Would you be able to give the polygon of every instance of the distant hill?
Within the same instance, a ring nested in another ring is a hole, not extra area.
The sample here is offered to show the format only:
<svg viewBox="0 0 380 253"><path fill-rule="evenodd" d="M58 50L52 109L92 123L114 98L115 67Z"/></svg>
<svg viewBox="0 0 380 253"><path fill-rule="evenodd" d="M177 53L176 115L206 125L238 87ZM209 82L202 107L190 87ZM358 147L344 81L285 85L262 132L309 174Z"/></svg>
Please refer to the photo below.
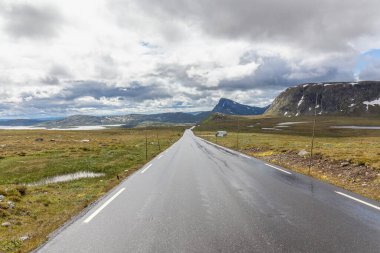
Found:
<svg viewBox="0 0 380 253"><path fill-rule="evenodd" d="M243 105L228 99L222 98L212 111L194 112L185 113L183 112L163 113L157 114L132 114L116 116L99 116L77 115L72 116L59 120L43 122L35 126L50 128L62 128L80 126L114 125L122 125L125 127L137 127L147 125L173 125L196 124L206 119L213 113L244 115L254 115L263 114L268 107L263 108L259 107L254 107L246 105Z"/></svg>
<svg viewBox="0 0 380 253"><path fill-rule="evenodd" d="M254 115L263 114L267 107L262 108L243 105L228 99L222 98L212 111L184 112L176 112L153 114L131 114L115 116L101 116L77 115L51 120L43 119L45 120L0 120L0 125L13 126L30 126L50 128L66 128L82 126L92 126L121 125L128 128L144 126L146 125L153 126L189 125L196 124L201 122L209 117L213 113L241 115Z"/></svg>
<svg viewBox="0 0 380 253"><path fill-rule="evenodd" d="M255 107L241 104L226 98L221 98L218 103L211 112L233 115L258 115L262 114L267 110L269 106L267 107Z"/></svg>
<svg viewBox="0 0 380 253"><path fill-rule="evenodd" d="M37 119L8 119L6 120L0 120L0 126L31 126L45 121L47 120Z"/></svg>
<svg viewBox="0 0 380 253"><path fill-rule="evenodd" d="M322 115L362 116L380 115L380 81L362 81L360 82L339 82L317 83L308 83L289 88L280 94L274 101L270 107L265 114L276 116L302 116L313 115L317 98L317 114Z"/></svg>
<svg viewBox="0 0 380 253"><path fill-rule="evenodd" d="M70 116L61 120L49 121L38 124L38 126L42 127L53 128L59 128L81 126L111 125L122 125L126 127L136 127L142 125L170 125L191 124L195 124L205 119L209 116L210 112L199 112L195 114L189 113L176 112L174 113L148 114L133 114L117 116L98 116L78 115Z"/></svg>

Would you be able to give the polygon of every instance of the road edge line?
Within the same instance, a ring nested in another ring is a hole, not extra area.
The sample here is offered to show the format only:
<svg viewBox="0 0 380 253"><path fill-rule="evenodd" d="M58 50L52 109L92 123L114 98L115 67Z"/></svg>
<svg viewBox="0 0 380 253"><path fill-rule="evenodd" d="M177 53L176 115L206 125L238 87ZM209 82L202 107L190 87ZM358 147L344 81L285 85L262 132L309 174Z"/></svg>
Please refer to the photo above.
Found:
<svg viewBox="0 0 380 253"><path fill-rule="evenodd" d="M100 207L95 211L86 219L85 218L84 223L88 223L95 217L107 206L117 197L126 189L124 188L121 189L109 199Z"/></svg>
<svg viewBox="0 0 380 253"><path fill-rule="evenodd" d="M368 206L378 210L380 211L380 207L379 207L375 205L359 199L351 196L347 194L343 193L339 191L336 191L334 192L345 197L353 200Z"/></svg>
<svg viewBox="0 0 380 253"><path fill-rule="evenodd" d="M292 175L292 173L285 170L272 165L267 163L264 164L275 169L282 172L286 173L290 175Z"/></svg>
<svg viewBox="0 0 380 253"><path fill-rule="evenodd" d="M140 172L142 173L140 174L144 174L152 165L153 164L150 164Z"/></svg>

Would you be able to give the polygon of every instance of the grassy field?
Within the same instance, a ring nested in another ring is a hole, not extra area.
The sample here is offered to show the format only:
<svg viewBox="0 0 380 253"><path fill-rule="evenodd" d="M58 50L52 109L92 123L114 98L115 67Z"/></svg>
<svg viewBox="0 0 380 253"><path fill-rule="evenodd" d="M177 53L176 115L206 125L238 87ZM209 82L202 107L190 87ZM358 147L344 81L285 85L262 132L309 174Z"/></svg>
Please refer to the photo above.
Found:
<svg viewBox="0 0 380 253"><path fill-rule="evenodd" d="M115 130L87 131L45 131L41 130L21 131L0 131L0 195L6 196L0 203L0 233L0 252L28 252L46 240L48 234L56 229L119 183L117 176L122 180L146 163L145 154L145 131L141 130L113 129ZM148 137L148 161L160 152L168 147L182 136L183 128L168 128L148 129L146 133ZM35 186L29 186L44 179L60 175L65 175L81 171L103 173L103 177L81 179L69 182Z"/></svg>
<svg viewBox="0 0 380 253"><path fill-rule="evenodd" d="M314 154L312 172L312 176L380 201L380 130L335 129L330 126L359 126L380 126L380 119L317 117L314 147ZM215 115L195 129L195 133L199 136L227 147L232 148L302 173L307 174L310 154L312 126L313 118L283 118L249 117L237 117L231 116ZM228 137L215 139L215 130L228 130ZM309 153L300 157L298 153L303 150Z"/></svg>

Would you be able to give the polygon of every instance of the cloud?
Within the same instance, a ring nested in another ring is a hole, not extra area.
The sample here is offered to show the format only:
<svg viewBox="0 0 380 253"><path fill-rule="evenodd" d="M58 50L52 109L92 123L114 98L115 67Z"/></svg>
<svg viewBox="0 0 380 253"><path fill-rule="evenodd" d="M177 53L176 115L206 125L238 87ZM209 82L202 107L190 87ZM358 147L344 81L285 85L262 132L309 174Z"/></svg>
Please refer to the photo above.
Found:
<svg viewBox="0 0 380 253"><path fill-rule="evenodd" d="M10 93L0 93L0 98L4 98L0 104L0 112L4 116L31 115L38 115L40 116L53 115L92 114L100 115L109 114L119 114L145 112L148 105L169 109L174 105L174 100L170 92L162 87L154 85L144 85L134 82L127 86L123 87L119 87L113 84L88 80L90 81L72 81L69 83L62 84L64 87L53 90L48 86L22 92L12 99L9 98ZM161 101L161 105L156 105L154 101ZM157 112L158 108L152 108L151 112Z"/></svg>
<svg viewBox="0 0 380 253"><path fill-rule="evenodd" d="M164 0L160 1L150 0L139 0L136 5L148 16L155 19L157 23L156 27L163 27L167 20L176 25L183 24L202 29L205 34L228 39L246 39L258 43L283 43L304 48L323 50L343 50L351 47L349 43L363 36L370 36L379 31L379 17L377 11L380 7L380 3L376 0L368 0L364 1L348 0L343 2L339 0L323 0L316 2L297 0L286 1L278 0L268 0L264 1L258 0L205 0L201 1L183 0ZM111 5L114 9L124 7L124 10L130 10L132 4L117 0L113 0Z"/></svg>
<svg viewBox="0 0 380 253"><path fill-rule="evenodd" d="M67 67L61 64L53 64L50 69L49 71L49 75L57 77L70 78L72 76L70 72Z"/></svg>
<svg viewBox="0 0 380 253"><path fill-rule="evenodd" d="M57 94L56 98L70 101L83 97L92 97L96 99L99 99L103 97L108 98L119 98L137 102L141 102L147 100L158 99L162 99L172 97L169 93L164 87L152 84L150 85L143 85L137 82L133 82L126 87L119 87L102 82L88 80L90 81L72 81Z"/></svg>
<svg viewBox="0 0 380 253"><path fill-rule="evenodd" d="M44 84L52 85L56 85L60 83L58 78L54 76L46 76L42 78L41 77L41 82Z"/></svg>
<svg viewBox="0 0 380 253"><path fill-rule="evenodd" d="M351 65L346 63L346 67L342 64L339 69L335 63L328 62L331 60L311 64L307 64L299 60L294 61L290 61L279 56L260 56L256 55L251 58L260 63L258 67L254 73L237 80L222 80L217 87L217 89L234 90L238 89L243 91L252 89L271 90L279 90L297 84L309 82L334 81L350 81L355 80ZM242 60L247 62L247 57L243 57Z"/></svg>
<svg viewBox="0 0 380 253"><path fill-rule="evenodd" d="M52 38L58 35L58 32L61 27L63 23L63 18L59 11L51 5L46 5L36 6L26 3L21 4L12 4L3 10L3 14L6 20L5 25L5 29L9 35L15 38L44 39Z"/></svg>
<svg viewBox="0 0 380 253"><path fill-rule="evenodd" d="M60 1L36 0L32 1L16 0L2 0L0 4L0 56L0 95L0 108L9 108L0 112L0 116L11 115L32 116L42 114L72 114L76 113L105 114L132 112L151 112L185 110L201 111L211 109L220 97L227 97L252 105L266 105L281 91L290 86L305 82L334 81L352 81L356 79L378 79L378 60L368 60L357 69L357 57L380 44L380 17L377 13L380 3L376 0L353 1L323 0L317 2L301 0L282 1L278 0L202 0L164 0L160 1L146 0L70 0Z"/></svg>

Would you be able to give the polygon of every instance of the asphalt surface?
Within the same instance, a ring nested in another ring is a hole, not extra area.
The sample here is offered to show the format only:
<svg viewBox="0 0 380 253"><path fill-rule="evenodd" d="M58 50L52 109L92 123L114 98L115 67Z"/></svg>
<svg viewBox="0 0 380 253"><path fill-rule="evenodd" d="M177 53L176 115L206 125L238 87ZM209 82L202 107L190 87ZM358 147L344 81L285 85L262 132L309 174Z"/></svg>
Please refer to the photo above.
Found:
<svg viewBox="0 0 380 253"><path fill-rule="evenodd" d="M169 149L157 157L113 190L101 201L44 245L38 252L70 253L93 252L235 252L369 252L373 253L380 252L380 202L372 201L342 189L278 167L272 167L259 160L216 146L194 136L188 129L182 138Z"/></svg>

